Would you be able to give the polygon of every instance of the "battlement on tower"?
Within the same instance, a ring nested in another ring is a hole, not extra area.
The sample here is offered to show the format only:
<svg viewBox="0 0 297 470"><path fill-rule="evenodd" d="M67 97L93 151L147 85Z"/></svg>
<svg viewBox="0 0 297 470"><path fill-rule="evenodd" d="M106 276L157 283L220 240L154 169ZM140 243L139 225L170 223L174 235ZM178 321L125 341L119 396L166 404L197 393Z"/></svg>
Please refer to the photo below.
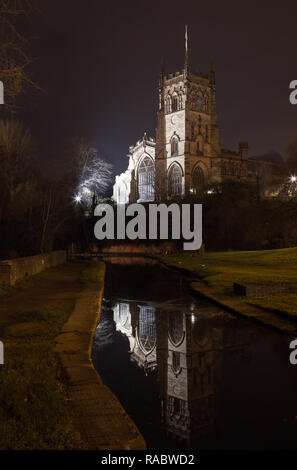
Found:
<svg viewBox="0 0 297 470"><path fill-rule="evenodd" d="M210 82L215 82L215 76L214 71L211 70L209 73L203 73L196 70L190 69L187 71L186 69L182 69L182 70L167 74L162 77L163 84L169 85L173 83L181 81L186 79L193 82L200 84L206 85Z"/></svg>

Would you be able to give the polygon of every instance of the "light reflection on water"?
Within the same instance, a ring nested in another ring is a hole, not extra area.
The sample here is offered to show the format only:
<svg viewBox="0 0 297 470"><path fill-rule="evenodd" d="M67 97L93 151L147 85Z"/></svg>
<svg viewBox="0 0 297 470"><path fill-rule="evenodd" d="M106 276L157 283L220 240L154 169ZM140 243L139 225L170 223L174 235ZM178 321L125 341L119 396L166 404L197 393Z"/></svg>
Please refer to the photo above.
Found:
<svg viewBox="0 0 297 470"><path fill-rule="evenodd" d="M286 350L289 339L237 318L202 299L191 296L183 279L177 274L155 265L146 265L146 261L135 260L130 262L114 263L109 260L101 315L95 336L93 350L93 361L102 378L118 397L145 437L149 448L242 448L289 447L295 446L296 428L296 373L289 364Z"/></svg>

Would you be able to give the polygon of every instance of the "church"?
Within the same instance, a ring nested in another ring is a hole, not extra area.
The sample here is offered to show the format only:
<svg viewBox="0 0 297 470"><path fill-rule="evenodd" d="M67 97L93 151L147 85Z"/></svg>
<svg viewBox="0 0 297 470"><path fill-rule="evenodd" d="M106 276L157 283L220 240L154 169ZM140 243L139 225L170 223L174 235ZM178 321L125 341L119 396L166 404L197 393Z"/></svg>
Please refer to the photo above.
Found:
<svg viewBox="0 0 297 470"><path fill-rule="evenodd" d="M159 106L157 120L156 139L145 135L134 145L130 146L128 155L129 161L127 170L116 177L113 189L113 199L119 204L123 204L182 199L190 196L200 198L207 191L211 191L211 184L219 183L227 179L245 180L249 177L248 164L248 143L240 142L237 151L225 150L221 148L216 103L216 83L215 72L212 68L208 74L198 73L189 66L187 28L186 30L185 53L185 62L183 70L167 75L161 70L159 82Z"/></svg>

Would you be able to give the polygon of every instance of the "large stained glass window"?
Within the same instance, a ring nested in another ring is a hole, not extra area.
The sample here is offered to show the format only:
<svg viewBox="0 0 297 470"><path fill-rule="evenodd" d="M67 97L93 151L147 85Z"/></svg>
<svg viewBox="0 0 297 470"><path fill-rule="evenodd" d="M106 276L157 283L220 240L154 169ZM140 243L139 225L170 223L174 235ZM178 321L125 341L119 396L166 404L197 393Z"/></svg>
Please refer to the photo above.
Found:
<svg viewBox="0 0 297 470"><path fill-rule="evenodd" d="M155 181L155 169L153 160L149 157L145 157L140 164L138 171L138 189L139 199L144 201L147 200L154 200L155 193L154 189Z"/></svg>

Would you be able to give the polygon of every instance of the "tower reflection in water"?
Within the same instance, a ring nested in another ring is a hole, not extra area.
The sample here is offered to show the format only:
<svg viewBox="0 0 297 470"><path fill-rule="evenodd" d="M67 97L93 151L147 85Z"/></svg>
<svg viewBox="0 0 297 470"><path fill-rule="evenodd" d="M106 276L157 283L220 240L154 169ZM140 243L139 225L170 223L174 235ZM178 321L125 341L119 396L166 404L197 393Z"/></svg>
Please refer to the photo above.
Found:
<svg viewBox="0 0 297 470"><path fill-rule="evenodd" d="M196 449L281 449L296 448L296 401L297 381L295 369L288 361L288 338L244 319L236 317L205 299L192 295L185 278L177 272L148 259L109 257L107 261L104 296L101 314L93 342L92 360L104 383L112 390L136 424L143 435L150 450L191 448Z"/></svg>
<svg viewBox="0 0 297 470"><path fill-rule="evenodd" d="M116 330L129 338L130 358L134 362L148 374L157 369L157 375L160 393L162 424L168 434L189 444L192 440L208 434L214 431L218 401L218 394L222 368L222 350L228 348L242 349L243 354L247 353L248 346L237 329L227 330L221 327L216 329L214 322L202 315L190 313L191 305L188 309L189 313L183 313L172 304L167 308L161 308L150 305L145 305L136 301L118 301L112 305L114 323Z"/></svg>

